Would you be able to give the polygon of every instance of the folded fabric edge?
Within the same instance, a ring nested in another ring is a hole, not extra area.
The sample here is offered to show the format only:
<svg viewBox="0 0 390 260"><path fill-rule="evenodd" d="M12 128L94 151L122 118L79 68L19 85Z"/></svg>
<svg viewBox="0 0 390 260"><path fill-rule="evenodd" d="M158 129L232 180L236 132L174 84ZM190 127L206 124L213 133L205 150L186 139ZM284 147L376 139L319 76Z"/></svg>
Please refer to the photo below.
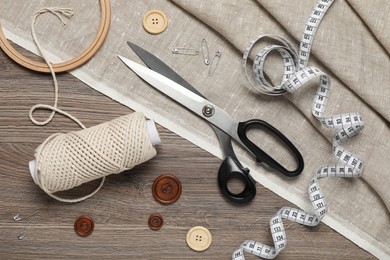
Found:
<svg viewBox="0 0 390 260"><path fill-rule="evenodd" d="M336 231L340 234L354 243L358 246L371 254L379 259L390 259L390 254L387 253L376 246L376 244L371 242L367 243L367 240L366 240L360 235L354 232L352 232L344 225L339 222L334 218L329 216L329 214L323 218L322 222ZM359 230L359 228L355 226L355 230Z"/></svg>

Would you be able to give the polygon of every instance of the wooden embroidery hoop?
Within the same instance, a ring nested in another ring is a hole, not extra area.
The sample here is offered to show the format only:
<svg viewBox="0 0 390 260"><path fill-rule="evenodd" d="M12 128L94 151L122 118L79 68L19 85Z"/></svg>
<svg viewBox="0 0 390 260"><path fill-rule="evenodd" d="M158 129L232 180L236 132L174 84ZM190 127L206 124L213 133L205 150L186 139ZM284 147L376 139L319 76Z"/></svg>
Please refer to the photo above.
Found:
<svg viewBox="0 0 390 260"><path fill-rule="evenodd" d="M79 55L72 59L61 63L53 64L54 72L60 72L69 71L74 69L82 65L94 56L98 50L102 45L107 35L110 23L111 17L111 13L110 4L109 0L100 0L101 10L101 15L99 27L97 34L91 45ZM49 73L50 71L47 64L43 62L34 61L24 56L17 51L11 45L5 36L0 25L0 48L12 59L16 62L25 67L34 71Z"/></svg>

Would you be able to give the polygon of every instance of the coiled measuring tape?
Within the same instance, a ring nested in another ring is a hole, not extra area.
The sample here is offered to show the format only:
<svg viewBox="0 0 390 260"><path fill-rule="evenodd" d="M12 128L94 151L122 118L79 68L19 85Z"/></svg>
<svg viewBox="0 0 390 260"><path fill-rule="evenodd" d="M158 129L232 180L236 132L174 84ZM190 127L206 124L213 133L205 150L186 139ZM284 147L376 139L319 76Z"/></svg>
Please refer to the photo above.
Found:
<svg viewBox="0 0 390 260"><path fill-rule="evenodd" d="M326 127L335 129L333 140L333 153L338 160L338 164L321 166L309 183L308 190L309 198L315 210L314 214L296 208L284 207L277 212L270 220L270 228L273 240L274 246L267 245L251 240L245 241L232 255L232 260L245 260L244 251L268 259L273 259L287 246L286 234L282 219L286 219L307 226L314 226L318 225L327 212L327 204L319 184L318 180L327 177L361 177L363 168L363 161L355 155L341 147L341 143L358 134L365 127L361 117L358 113L350 113L332 116L324 116L326 105L329 97L331 84L329 76L316 67L307 66L315 33L324 15L334 0L319 0L312 13L305 27L300 45L299 53L294 49L293 45L281 37L269 35L260 36L250 42L243 55L243 65L247 79L252 86L261 92L270 95L281 95L287 93L293 93L313 78L319 78L319 83L312 107L312 114ZM274 86L264 78L264 63L267 56L271 51L277 51L281 55L284 65L284 72L280 86ZM247 71L247 63L248 57L254 45L264 38L270 38L280 44L270 45L262 49L256 56L252 65L254 76L259 85L254 85L251 81Z"/></svg>

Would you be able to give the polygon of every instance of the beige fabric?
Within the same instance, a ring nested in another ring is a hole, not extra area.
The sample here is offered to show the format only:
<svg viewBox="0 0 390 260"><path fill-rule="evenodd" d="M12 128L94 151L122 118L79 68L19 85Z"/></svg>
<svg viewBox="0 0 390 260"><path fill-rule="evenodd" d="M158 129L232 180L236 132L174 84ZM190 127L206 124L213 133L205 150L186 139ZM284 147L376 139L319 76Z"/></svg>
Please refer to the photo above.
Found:
<svg viewBox="0 0 390 260"><path fill-rule="evenodd" d="M88 64L72 73L95 89L132 108L141 111L159 123L219 157L221 153L217 139L206 123L146 84L125 67L117 58L116 54L140 61L127 45L125 41L130 40L157 55L212 101L224 109L239 121L254 118L266 120L288 136L299 148L305 159L305 170L298 178L288 179L257 165L243 149L236 147L241 161L249 167L254 178L260 183L306 210L312 210L306 191L308 183L319 166L335 162L331 150L331 131L322 127L310 113L316 82L292 95L280 97L270 97L259 94L248 86L241 67L242 52L251 39L258 35L271 33L285 37L298 45L305 24L316 0L305 1L203 0L142 1L128 0L112 1L113 18L110 32L102 49ZM367 125L362 133L344 146L365 160L364 179L351 180L330 178L321 180L321 186L329 206L329 212L323 221L374 255L381 258L390 257L390 197L388 171L390 164L388 157L390 140L389 121L390 91L387 85L390 81L389 69L390 65L386 48L386 31L390 26L385 19L373 19L371 13L387 15L385 11L389 4L382 0L382 6L372 4L363 6L363 1L335 1L317 32L309 64L317 66L330 75L333 84L327 114L337 114L353 111L359 112ZM76 55L89 44L96 32L99 6L96 0L55 0L55 6L73 7L75 15L66 27L61 27L53 17L41 17L37 24L37 32L44 48L50 51L52 60L68 59ZM3 0L0 4L0 10L10 10L1 15L1 22L7 36L26 48L34 50L31 39L29 26L32 14L41 7L53 5L53 1L45 0L16 2L12 0ZM204 65L202 56L172 55L172 47L186 47L199 48L203 38L207 39L211 56L218 50L222 50L222 57L213 76L208 77L208 67ZM169 27L160 35L149 35L142 27L142 15L152 9L161 9L168 15ZM256 136L256 140L268 151L275 152L277 157L288 165L288 156L280 155L271 140ZM271 59L267 66L267 72L272 79L277 79L282 72L280 60Z"/></svg>

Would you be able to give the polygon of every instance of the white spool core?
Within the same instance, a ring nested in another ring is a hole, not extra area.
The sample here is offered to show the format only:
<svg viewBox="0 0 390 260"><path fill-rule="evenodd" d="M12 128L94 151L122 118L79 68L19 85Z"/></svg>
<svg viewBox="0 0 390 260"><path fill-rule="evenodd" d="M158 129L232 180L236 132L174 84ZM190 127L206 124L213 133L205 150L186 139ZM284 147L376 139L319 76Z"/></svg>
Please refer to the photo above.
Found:
<svg viewBox="0 0 390 260"><path fill-rule="evenodd" d="M159 145L161 142L161 140L155 124L154 120L147 120L147 127L149 134L151 142L153 146Z"/></svg>
<svg viewBox="0 0 390 260"><path fill-rule="evenodd" d="M30 173L34 181L34 183L38 185L38 180L36 179L38 179L35 171L36 165L36 160L33 160L29 162L29 167Z"/></svg>

